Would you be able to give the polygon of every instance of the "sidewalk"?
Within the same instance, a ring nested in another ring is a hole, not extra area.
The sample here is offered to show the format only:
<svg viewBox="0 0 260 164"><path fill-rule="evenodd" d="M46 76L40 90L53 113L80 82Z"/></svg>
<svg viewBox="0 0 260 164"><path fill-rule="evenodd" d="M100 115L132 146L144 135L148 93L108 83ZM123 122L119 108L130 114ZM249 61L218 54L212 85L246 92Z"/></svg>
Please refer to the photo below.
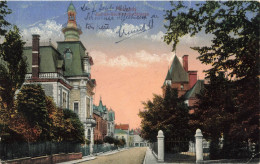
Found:
<svg viewBox="0 0 260 164"><path fill-rule="evenodd" d="M95 155L91 155L82 157L82 159L77 160L69 161L58 163L56 164L75 164L87 161L96 159L97 156L104 156L114 154L119 152L124 151L130 148L123 148L121 149L110 151L103 153L98 153Z"/></svg>
<svg viewBox="0 0 260 164"><path fill-rule="evenodd" d="M156 158L155 157L152 153L152 151L151 150L148 146L147 149L145 157L143 164L157 164L158 163ZM161 162L160 164L162 164Z"/></svg>
<svg viewBox="0 0 260 164"><path fill-rule="evenodd" d="M147 147L147 149L144 161L143 160L143 164L181 164L179 163L184 164L189 164L191 163L181 162L169 162L171 163L167 162L168 163L162 162L158 162L154 155L149 147ZM206 160L201 163L208 164L218 163L227 164L245 164L249 161L244 161L242 162L241 160L235 159L237 160ZM260 162L256 159L251 161L250 160L250 164L259 164Z"/></svg>

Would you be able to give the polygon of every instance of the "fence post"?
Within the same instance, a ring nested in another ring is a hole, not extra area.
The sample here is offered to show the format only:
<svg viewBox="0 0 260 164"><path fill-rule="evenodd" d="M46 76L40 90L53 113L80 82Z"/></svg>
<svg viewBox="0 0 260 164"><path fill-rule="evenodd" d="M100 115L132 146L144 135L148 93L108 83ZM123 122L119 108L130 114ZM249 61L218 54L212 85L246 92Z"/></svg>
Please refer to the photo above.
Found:
<svg viewBox="0 0 260 164"><path fill-rule="evenodd" d="M200 129L197 129L196 132L195 136L196 140L195 147L196 145L196 163L198 164L203 162L203 146L202 144L203 136Z"/></svg>
<svg viewBox="0 0 260 164"><path fill-rule="evenodd" d="M158 162L164 162L164 135L162 130L159 130L157 138L158 142Z"/></svg>

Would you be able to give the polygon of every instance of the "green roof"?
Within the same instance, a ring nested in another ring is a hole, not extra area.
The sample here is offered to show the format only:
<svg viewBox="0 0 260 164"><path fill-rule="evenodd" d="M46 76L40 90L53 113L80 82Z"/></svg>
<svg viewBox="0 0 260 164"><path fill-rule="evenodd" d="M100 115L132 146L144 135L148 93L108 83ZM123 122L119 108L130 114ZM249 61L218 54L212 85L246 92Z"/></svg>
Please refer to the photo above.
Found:
<svg viewBox="0 0 260 164"><path fill-rule="evenodd" d="M185 98L186 99L195 98L197 93L198 95L200 92L204 87L204 80L198 80L195 84L190 90L186 92L184 96Z"/></svg>
<svg viewBox="0 0 260 164"><path fill-rule="evenodd" d="M76 11L74 6L72 2L71 2L67 10L68 11Z"/></svg>
<svg viewBox="0 0 260 164"><path fill-rule="evenodd" d="M65 56L64 61L65 59L65 68L64 75L67 76L88 76L84 73L83 68L83 64L82 60L85 55L85 51L86 49L82 43L80 42L82 41L63 41L61 42L57 42L58 44L58 51Z"/></svg>
<svg viewBox="0 0 260 164"><path fill-rule="evenodd" d="M44 72L57 72L57 68L62 68L63 64L62 60L62 56L54 47L50 45L51 46L40 46L40 69L39 71L43 73ZM32 47L25 47L23 52L27 59L28 67L27 68L28 73L32 73Z"/></svg>
<svg viewBox="0 0 260 164"><path fill-rule="evenodd" d="M177 56L175 54L175 56L172 63L170 68L167 73L164 83L165 85L165 81L168 80L172 80L172 82L189 82L189 78L188 74L184 69Z"/></svg>
<svg viewBox="0 0 260 164"><path fill-rule="evenodd" d="M115 134L128 134L126 131L119 129L115 129Z"/></svg>

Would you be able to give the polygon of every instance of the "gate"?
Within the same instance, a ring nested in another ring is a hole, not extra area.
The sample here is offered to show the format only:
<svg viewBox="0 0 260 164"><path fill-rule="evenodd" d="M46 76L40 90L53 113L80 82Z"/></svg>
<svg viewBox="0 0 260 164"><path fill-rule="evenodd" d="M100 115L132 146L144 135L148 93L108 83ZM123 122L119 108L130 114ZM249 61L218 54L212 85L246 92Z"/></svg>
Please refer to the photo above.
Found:
<svg viewBox="0 0 260 164"><path fill-rule="evenodd" d="M183 163L181 162L190 163L195 163L196 161L195 147L195 143L193 141L189 140L172 140L170 141L166 141L165 144L165 161L168 162L172 162Z"/></svg>
<svg viewBox="0 0 260 164"><path fill-rule="evenodd" d="M182 140L178 139L176 140L166 141L165 144L165 160L166 162L183 163L181 162L190 163L196 163L196 152L195 143L194 139ZM209 159L209 142L203 139L203 159L205 160Z"/></svg>

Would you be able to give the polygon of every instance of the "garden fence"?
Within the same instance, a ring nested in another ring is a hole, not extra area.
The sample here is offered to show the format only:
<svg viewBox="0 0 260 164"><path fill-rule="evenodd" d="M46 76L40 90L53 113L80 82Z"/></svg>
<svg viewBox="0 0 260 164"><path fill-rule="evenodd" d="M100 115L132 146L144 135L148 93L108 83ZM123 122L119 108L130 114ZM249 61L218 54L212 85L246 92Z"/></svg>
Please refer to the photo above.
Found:
<svg viewBox="0 0 260 164"><path fill-rule="evenodd" d="M80 143L74 142L38 142L36 143L0 143L0 157L2 160L6 160L19 158L28 157L34 157L63 153L72 153L72 152L76 153L80 152Z"/></svg>

